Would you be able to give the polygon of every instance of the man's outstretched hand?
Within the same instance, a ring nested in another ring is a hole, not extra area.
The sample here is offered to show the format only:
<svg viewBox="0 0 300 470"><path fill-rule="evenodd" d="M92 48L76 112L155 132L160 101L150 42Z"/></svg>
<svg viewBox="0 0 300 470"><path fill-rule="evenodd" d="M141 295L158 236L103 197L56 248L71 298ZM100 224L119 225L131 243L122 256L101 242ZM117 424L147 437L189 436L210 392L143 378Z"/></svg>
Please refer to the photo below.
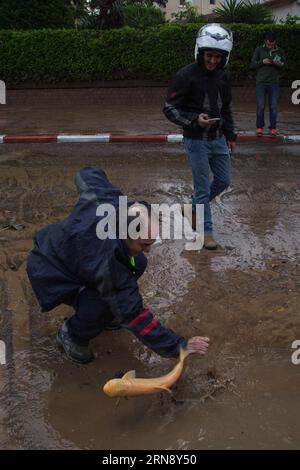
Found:
<svg viewBox="0 0 300 470"><path fill-rule="evenodd" d="M188 340L186 349L191 353L195 353L204 355L205 353L206 355L209 345L209 343L210 339L206 337L196 336L197 337L193 337Z"/></svg>

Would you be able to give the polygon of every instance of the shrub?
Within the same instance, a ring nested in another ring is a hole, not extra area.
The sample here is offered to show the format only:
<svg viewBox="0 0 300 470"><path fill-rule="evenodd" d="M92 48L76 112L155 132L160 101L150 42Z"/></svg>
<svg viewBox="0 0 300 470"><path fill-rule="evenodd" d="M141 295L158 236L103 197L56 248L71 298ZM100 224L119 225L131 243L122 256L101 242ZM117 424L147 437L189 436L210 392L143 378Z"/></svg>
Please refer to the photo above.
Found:
<svg viewBox="0 0 300 470"><path fill-rule="evenodd" d="M171 23L151 28L143 29L124 28L105 31L87 30L57 30L19 31L0 31L0 78L9 84L22 82L27 80L48 82L80 80L108 80L127 79L168 80L178 68L193 61L194 46L199 24L180 25ZM251 73L249 66L254 49L264 41L264 33L271 27L266 25L249 25L236 24L228 26L233 30L234 46L230 59L230 66L234 80L246 80ZM287 26L279 25L272 25L272 30L276 33L278 45L285 50L287 57L287 66L282 71L282 77L288 80L296 80L300 78L300 25Z"/></svg>

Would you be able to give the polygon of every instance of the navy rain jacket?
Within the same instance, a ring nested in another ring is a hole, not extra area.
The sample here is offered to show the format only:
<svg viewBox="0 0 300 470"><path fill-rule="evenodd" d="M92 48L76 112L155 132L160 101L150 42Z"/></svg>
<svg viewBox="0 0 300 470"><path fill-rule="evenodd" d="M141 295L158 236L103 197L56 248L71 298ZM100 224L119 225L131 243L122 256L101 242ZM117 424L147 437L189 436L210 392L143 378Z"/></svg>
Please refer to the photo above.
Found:
<svg viewBox="0 0 300 470"><path fill-rule="evenodd" d="M107 303L114 318L123 327L129 330L148 347L160 355L167 357L178 357L180 347L186 347L187 341L159 323L148 309L144 307L137 283L138 276L130 262L130 258L124 240L110 239L100 240L96 233L96 227L101 217L96 216L96 211L99 204L108 203L118 208L121 191L112 185L108 180L104 171L95 167L87 167L80 170L76 175L75 182L80 194L79 200L71 213L66 219L59 223L49 225L37 233L34 240L34 248L28 257L27 272L32 286L43 311L48 311L63 303L67 303L77 295L79 289L84 286L96 288L99 292L103 301ZM144 254L140 254L143 260L144 265L146 259Z"/></svg>

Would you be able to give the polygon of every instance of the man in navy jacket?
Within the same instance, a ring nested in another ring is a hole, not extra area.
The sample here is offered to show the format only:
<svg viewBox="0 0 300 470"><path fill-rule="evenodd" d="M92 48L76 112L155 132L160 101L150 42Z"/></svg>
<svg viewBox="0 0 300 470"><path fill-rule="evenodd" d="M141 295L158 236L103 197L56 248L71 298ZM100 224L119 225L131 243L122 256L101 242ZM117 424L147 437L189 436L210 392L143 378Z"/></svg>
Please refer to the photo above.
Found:
<svg viewBox="0 0 300 470"><path fill-rule="evenodd" d="M93 167L85 167L77 173L75 182L80 194L79 200L68 217L60 223L51 224L37 233L34 242L34 247L28 258L27 271L31 283L42 310L46 312L61 304L73 305L75 314L65 322L58 331L57 340L69 359L81 363L88 363L94 359L94 354L88 349L89 341L103 331L114 325L128 329L149 348L164 357L177 357L181 347L200 354L206 354L209 338L195 337L187 340L160 324L143 304L137 281L146 269L147 260L143 252L148 253L155 239L150 223L146 234L136 239L118 237L101 239L97 236L97 228L100 218L96 213L100 204L109 204L118 210L121 191L110 183L103 170Z"/></svg>

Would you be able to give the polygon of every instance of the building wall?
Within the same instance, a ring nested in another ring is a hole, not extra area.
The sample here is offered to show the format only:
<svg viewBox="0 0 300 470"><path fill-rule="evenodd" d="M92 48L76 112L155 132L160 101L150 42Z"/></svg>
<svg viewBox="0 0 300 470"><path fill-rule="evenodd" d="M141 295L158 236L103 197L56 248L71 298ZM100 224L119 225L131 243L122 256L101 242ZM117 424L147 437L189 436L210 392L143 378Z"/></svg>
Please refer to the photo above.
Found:
<svg viewBox="0 0 300 470"><path fill-rule="evenodd" d="M199 14L205 15L213 12L213 10L222 4L222 0L185 0L185 4L190 4L197 7ZM279 20L283 18L285 19L288 13L292 15L296 15L300 16L300 0L298 0L291 4L286 6L278 7L279 8L273 7L272 9L274 16ZM184 9L184 0L168 0L168 2L165 9L163 9L166 13L166 19L171 19L171 14L176 13ZM260 0L260 3L264 3L266 0ZM211 2L216 2L212 5Z"/></svg>
<svg viewBox="0 0 300 470"><path fill-rule="evenodd" d="M186 4L190 4L196 7L197 7L199 14L201 14L205 15L210 13L217 7L221 4L221 0L186 0ZM171 19L171 13L176 13L183 10L184 6L180 4L185 2L178 0L168 0L168 2L165 9L164 10L166 13L166 19ZM216 4L211 4L211 2L213 2Z"/></svg>
<svg viewBox="0 0 300 470"><path fill-rule="evenodd" d="M285 19L288 13L291 15L296 15L300 17L300 4L299 4L295 2L294 3L289 5L276 8L272 8L273 15L274 15L277 20L284 19Z"/></svg>

